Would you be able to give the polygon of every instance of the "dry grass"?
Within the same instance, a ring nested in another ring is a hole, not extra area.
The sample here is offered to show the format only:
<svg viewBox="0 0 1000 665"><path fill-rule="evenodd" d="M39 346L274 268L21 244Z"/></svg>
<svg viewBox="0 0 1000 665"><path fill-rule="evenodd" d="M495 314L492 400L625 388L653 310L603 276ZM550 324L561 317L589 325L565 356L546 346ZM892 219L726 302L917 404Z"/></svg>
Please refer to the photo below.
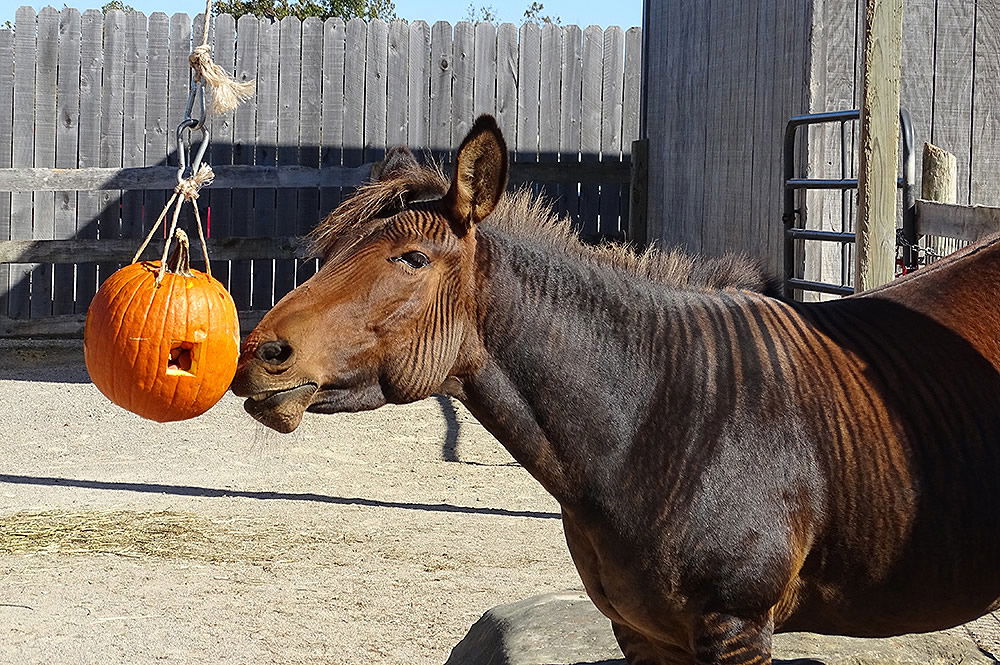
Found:
<svg viewBox="0 0 1000 665"><path fill-rule="evenodd" d="M0 517L0 554L30 555L43 553L66 554L108 554L130 557L154 557L172 559L191 559L214 562L272 560L281 552L274 540L267 541L260 532L239 528L234 521L222 522L185 512L91 511L81 512L50 511L46 512L17 513Z"/></svg>

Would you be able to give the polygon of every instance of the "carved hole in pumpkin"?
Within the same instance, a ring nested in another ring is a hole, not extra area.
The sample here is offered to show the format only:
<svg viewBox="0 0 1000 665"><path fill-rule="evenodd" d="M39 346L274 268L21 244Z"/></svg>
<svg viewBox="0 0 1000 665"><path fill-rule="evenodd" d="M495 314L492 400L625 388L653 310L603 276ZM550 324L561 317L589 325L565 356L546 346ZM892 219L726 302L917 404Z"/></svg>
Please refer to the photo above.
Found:
<svg viewBox="0 0 1000 665"><path fill-rule="evenodd" d="M198 350L200 345L198 343L185 341L176 341L171 344L170 351L167 360L166 375L196 376L198 362Z"/></svg>

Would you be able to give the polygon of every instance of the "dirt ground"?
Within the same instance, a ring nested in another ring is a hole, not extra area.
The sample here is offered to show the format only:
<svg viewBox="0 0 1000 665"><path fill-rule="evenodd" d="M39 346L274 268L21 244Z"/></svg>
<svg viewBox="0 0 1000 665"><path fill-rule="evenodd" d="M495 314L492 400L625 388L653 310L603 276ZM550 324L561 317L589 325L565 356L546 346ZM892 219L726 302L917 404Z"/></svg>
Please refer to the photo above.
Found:
<svg viewBox="0 0 1000 665"><path fill-rule="evenodd" d="M0 663L62 665L170 663L255 664L441 664L472 623L489 607L545 592L581 586L566 551L555 502L459 404L435 399L363 414L307 417L297 432L283 436L264 429L243 412L240 399L229 395L208 414L192 421L166 425L145 421L112 405L88 382L79 346L0 347L0 533L0 611Z"/></svg>

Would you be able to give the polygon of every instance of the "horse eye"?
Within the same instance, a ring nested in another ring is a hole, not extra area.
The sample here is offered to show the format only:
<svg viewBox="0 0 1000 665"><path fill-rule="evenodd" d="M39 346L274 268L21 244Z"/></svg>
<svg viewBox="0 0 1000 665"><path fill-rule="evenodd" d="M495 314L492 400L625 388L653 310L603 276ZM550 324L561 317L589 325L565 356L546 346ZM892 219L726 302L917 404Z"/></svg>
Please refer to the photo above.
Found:
<svg viewBox="0 0 1000 665"><path fill-rule="evenodd" d="M424 268L430 264L430 260L424 253L417 251L410 251L392 260L397 262L401 262L414 269Z"/></svg>

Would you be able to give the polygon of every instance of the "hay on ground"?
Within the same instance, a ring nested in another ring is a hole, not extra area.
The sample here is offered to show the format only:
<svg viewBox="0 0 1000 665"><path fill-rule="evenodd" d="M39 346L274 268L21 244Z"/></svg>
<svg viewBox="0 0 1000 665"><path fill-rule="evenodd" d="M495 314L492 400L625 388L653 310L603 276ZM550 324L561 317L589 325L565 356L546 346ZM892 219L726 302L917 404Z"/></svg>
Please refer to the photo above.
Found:
<svg viewBox="0 0 1000 665"><path fill-rule="evenodd" d="M130 557L155 557L171 559L193 559L214 562L274 559L278 551L274 543L266 543L261 533L238 528L234 522L215 521L196 514L180 512L96 511L78 512L57 511L37 512L22 512L0 517L0 555L61 554L108 554Z"/></svg>

